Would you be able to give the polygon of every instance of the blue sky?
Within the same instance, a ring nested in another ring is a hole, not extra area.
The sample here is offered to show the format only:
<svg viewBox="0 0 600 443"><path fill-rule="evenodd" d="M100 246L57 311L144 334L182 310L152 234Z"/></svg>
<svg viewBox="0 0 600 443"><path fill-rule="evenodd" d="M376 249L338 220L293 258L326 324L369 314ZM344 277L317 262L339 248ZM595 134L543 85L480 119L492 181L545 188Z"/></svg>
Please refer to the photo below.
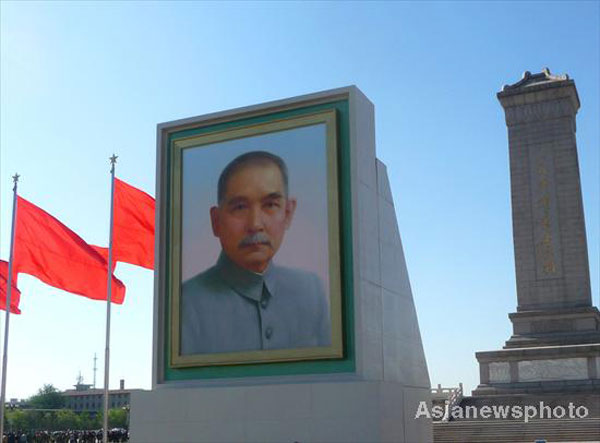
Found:
<svg viewBox="0 0 600 443"><path fill-rule="evenodd" d="M577 134L594 300L598 306L599 234L600 2L312 2L308 3L104 2L0 2L0 258L8 259L12 173L21 173L20 194L55 215L90 243L106 244L108 235L109 179L108 156L118 152L117 176L154 195L156 123L352 84L357 85L376 106L377 155L387 166L432 382L455 386L461 380L469 391L479 383L475 351L499 349L511 333L507 314L516 308L516 296L512 242L507 138L503 112L495 96L503 84L517 82L525 70L537 72L546 67L575 79L582 106L578 114ZM94 352L103 367L105 305L53 289L30 277L20 277L23 315L11 317L8 397L29 397L45 382L63 389L73 384L79 371L91 383ZM123 377L128 387L150 387L153 274L147 270L119 263L117 273L129 288L125 304L113 310L111 388ZM96 380L101 386L104 374L99 368Z"/></svg>

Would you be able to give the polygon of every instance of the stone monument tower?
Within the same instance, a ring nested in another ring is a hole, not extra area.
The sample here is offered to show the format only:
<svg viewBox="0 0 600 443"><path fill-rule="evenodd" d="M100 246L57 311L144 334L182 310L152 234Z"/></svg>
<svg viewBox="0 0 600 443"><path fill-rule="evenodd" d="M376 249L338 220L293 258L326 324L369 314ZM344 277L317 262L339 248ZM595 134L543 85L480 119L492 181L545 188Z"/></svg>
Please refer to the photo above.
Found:
<svg viewBox="0 0 600 443"><path fill-rule="evenodd" d="M588 256L576 143L576 116L580 103L574 81L566 75L552 75L548 69L533 75L527 71L519 82L506 86L496 95L505 111L509 142L513 230L518 304L516 312L509 314L514 332L502 350L476 353L480 368L481 383L473 395L503 394L588 393L600 403L600 338L600 313L591 300Z"/></svg>

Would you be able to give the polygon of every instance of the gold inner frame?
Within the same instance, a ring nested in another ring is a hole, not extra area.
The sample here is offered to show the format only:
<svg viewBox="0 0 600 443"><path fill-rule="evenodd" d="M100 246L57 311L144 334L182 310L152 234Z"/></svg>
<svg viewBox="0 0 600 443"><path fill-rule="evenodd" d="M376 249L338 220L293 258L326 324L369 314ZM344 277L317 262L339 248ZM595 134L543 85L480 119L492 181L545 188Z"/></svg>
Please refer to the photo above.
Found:
<svg viewBox="0 0 600 443"><path fill-rule="evenodd" d="M176 368L220 365L228 365L301 360L343 358L343 349L340 256L338 167L337 121L335 109L333 109L325 111L252 125L177 139L171 144L171 161L173 173L170 185L173 192L170 201L170 248L167 262L170 266L170 293L171 339L170 366ZM268 133L277 132L324 123L326 127L328 217L329 274L331 330L332 337L331 346L302 348L180 355L181 268L182 214L182 162L183 150L235 139L245 138Z"/></svg>

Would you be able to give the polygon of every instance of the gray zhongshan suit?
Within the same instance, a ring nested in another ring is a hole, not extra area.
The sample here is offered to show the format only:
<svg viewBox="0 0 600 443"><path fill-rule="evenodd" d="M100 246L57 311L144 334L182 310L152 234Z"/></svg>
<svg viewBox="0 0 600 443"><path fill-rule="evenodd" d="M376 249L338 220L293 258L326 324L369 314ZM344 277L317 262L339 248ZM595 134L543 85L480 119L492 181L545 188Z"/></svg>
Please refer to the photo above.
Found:
<svg viewBox="0 0 600 443"><path fill-rule="evenodd" d="M193 354L329 346L331 341L331 331L328 305L319 276L309 272L277 266L271 262L265 273L259 274L243 269L234 263L222 252L216 265L184 282L182 286L181 323L181 355Z"/></svg>

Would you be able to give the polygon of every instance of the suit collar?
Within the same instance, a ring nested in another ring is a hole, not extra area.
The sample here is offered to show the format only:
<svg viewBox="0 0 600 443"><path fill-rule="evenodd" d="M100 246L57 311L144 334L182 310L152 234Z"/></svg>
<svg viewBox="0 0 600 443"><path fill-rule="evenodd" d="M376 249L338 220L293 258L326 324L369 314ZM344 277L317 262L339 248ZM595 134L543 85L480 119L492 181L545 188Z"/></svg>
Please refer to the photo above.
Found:
<svg viewBox="0 0 600 443"><path fill-rule="evenodd" d="M263 283L271 296L275 295L275 266L271 260L264 273L260 274L253 272L239 266L229 259L229 258L222 250L216 265L216 267L221 277L226 284L237 293L245 297L258 302L263 298Z"/></svg>

